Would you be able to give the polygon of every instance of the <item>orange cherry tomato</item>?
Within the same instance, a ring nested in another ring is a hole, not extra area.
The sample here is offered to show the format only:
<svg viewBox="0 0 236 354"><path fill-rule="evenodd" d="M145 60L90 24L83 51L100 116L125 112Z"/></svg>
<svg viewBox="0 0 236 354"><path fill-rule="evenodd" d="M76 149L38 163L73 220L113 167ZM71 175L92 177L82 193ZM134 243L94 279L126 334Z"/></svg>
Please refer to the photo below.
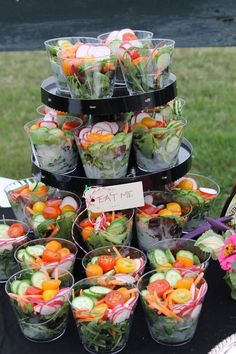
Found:
<svg viewBox="0 0 236 354"><path fill-rule="evenodd" d="M110 255L102 255L104 256L99 256L98 259L98 263L101 268L102 268L105 273L113 269L115 265L115 257L114 257Z"/></svg>
<svg viewBox="0 0 236 354"><path fill-rule="evenodd" d="M43 251L42 258L43 262L47 263L56 262L60 261L61 258L60 253L51 251L51 250L46 249Z"/></svg>
<svg viewBox="0 0 236 354"><path fill-rule="evenodd" d="M119 305L123 305L125 303L125 299L122 293L117 290L113 290L107 294L104 299L104 301L110 309L112 309L116 306Z"/></svg>
<svg viewBox="0 0 236 354"><path fill-rule="evenodd" d="M61 214L61 210L57 207L52 207L47 206L43 211L43 216L47 219L55 219Z"/></svg>
<svg viewBox="0 0 236 354"><path fill-rule="evenodd" d="M148 290L150 294L154 295L156 293L157 296L161 297L164 293L166 291L170 289L171 287L168 281L164 279L160 279L152 282L147 286L147 290Z"/></svg>
<svg viewBox="0 0 236 354"><path fill-rule="evenodd" d="M11 225L7 232L9 237L14 238L16 238L24 235L25 233L24 227L20 224L19 223L15 223Z"/></svg>
<svg viewBox="0 0 236 354"><path fill-rule="evenodd" d="M129 32L125 33L124 33L122 37L122 41L127 41L134 40L138 39L136 35L132 33L127 33Z"/></svg>
<svg viewBox="0 0 236 354"><path fill-rule="evenodd" d="M177 281L175 287L178 288L184 288L189 290L190 289L192 284L193 284L194 279L190 277L184 277L186 278L182 278L178 280Z"/></svg>
<svg viewBox="0 0 236 354"><path fill-rule="evenodd" d="M69 205L66 205L61 209L62 213L69 211L75 212L76 210L73 206Z"/></svg>
<svg viewBox="0 0 236 354"><path fill-rule="evenodd" d="M82 230L81 234L84 240L86 240L90 238L92 231L93 233L94 228L91 226L87 226Z"/></svg>
<svg viewBox="0 0 236 354"><path fill-rule="evenodd" d="M71 254L70 250L68 248L64 247L58 250L59 255L60 253L61 259L62 259Z"/></svg>
<svg viewBox="0 0 236 354"><path fill-rule="evenodd" d="M80 125L80 123L75 121L65 121L63 124L61 129L64 130L72 130L76 128L76 127Z"/></svg>
<svg viewBox="0 0 236 354"><path fill-rule="evenodd" d="M83 220L82 220L79 225L80 225L81 228L86 228L84 227L91 226L92 228L93 225L89 219L87 218Z"/></svg>
<svg viewBox="0 0 236 354"><path fill-rule="evenodd" d="M59 290L60 284L61 284L61 280L51 279L50 280L44 281L42 283L42 288L44 291L47 290Z"/></svg>
<svg viewBox="0 0 236 354"><path fill-rule="evenodd" d="M173 267L178 268L184 268L185 266L183 262L179 261L175 261L172 265Z"/></svg>
<svg viewBox="0 0 236 354"><path fill-rule="evenodd" d="M51 207L59 207L61 205L62 201L62 199L58 198L53 198L46 201L46 206Z"/></svg>
<svg viewBox="0 0 236 354"><path fill-rule="evenodd" d="M122 287L116 290L120 292L121 292L124 297L125 301L129 300L130 299L130 295L127 289L128 288Z"/></svg>
<svg viewBox="0 0 236 354"><path fill-rule="evenodd" d="M179 261L181 261L184 265L184 267L189 267L193 266L194 263L192 259L181 256L176 255L178 256L175 258Z"/></svg>
<svg viewBox="0 0 236 354"><path fill-rule="evenodd" d="M45 185L40 185L36 190L32 192L33 194L39 197L46 195L48 192L48 187Z"/></svg>
<svg viewBox="0 0 236 354"><path fill-rule="evenodd" d="M45 248L54 252L56 252L62 248L62 247L61 243L55 240L51 240L53 241L48 242L45 247L47 247Z"/></svg>
<svg viewBox="0 0 236 354"><path fill-rule="evenodd" d="M146 117L141 120L141 124L145 125L147 128L152 128L156 127L156 120L149 117Z"/></svg>
<svg viewBox="0 0 236 354"><path fill-rule="evenodd" d="M86 276L89 278L90 277L101 275L103 275L103 269L97 264L93 264L91 263L87 265L85 272L86 272Z"/></svg>

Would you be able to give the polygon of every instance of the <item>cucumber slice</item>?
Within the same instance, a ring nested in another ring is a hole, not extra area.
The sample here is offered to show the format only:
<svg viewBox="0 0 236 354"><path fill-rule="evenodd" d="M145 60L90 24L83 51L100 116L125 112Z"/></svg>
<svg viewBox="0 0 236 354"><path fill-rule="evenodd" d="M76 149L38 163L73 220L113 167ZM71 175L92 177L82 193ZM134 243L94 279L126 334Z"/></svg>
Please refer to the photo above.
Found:
<svg viewBox="0 0 236 354"><path fill-rule="evenodd" d="M11 284L10 286L11 290L14 294L18 294L18 286L20 285L21 281L19 280L14 280Z"/></svg>
<svg viewBox="0 0 236 354"><path fill-rule="evenodd" d="M29 184L29 187L30 191L35 191L39 183L37 182L33 182Z"/></svg>
<svg viewBox="0 0 236 354"><path fill-rule="evenodd" d="M23 295L24 295L27 289L30 285L30 282L26 280L22 280L22 282L21 280L19 285L18 283L17 294L22 296Z"/></svg>
<svg viewBox="0 0 236 354"><path fill-rule="evenodd" d="M42 256L44 249L45 251L45 246L41 245L36 245L32 246L25 247L27 248L25 249L27 253L31 256L35 256L39 257Z"/></svg>
<svg viewBox="0 0 236 354"><path fill-rule="evenodd" d="M91 297L92 299L96 298L94 294L94 293L91 292L90 289L84 289L83 291L83 295L84 294L87 296Z"/></svg>
<svg viewBox="0 0 236 354"><path fill-rule="evenodd" d="M172 269L166 272L168 273L165 274L165 278L169 283L172 287L175 287L177 281L182 278L180 274L177 270Z"/></svg>
<svg viewBox="0 0 236 354"><path fill-rule="evenodd" d="M46 274L41 271L38 271L34 273L31 278L32 284L37 287L41 289L42 289L42 283L43 281L47 281L48 280L48 276L47 278Z"/></svg>
<svg viewBox="0 0 236 354"><path fill-rule="evenodd" d="M148 290L142 290L141 293L142 296L144 297L148 295L149 295L149 294Z"/></svg>
<svg viewBox="0 0 236 354"><path fill-rule="evenodd" d="M167 248L165 251L166 257L168 258L168 262L172 264L173 263L175 262L175 258L172 253L170 249Z"/></svg>
<svg viewBox="0 0 236 354"><path fill-rule="evenodd" d="M7 232L10 227L9 225L1 224L0 225L0 233L2 231Z"/></svg>
<svg viewBox="0 0 236 354"><path fill-rule="evenodd" d="M198 256L197 255L193 255L194 263L194 265L200 265L201 263L201 262Z"/></svg>
<svg viewBox="0 0 236 354"><path fill-rule="evenodd" d="M193 261L194 261L194 254L192 252L185 250L179 250L176 254L176 259L178 260L179 255L181 257L187 258Z"/></svg>
<svg viewBox="0 0 236 354"><path fill-rule="evenodd" d="M35 258L30 255L24 250L24 252L22 256L22 262L29 263L30 263L30 262L35 260Z"/></svg>
<svg viewBox="0 0 236 354"><path fill-rule="evenodd" d="M170 54L168 53L164 53L159 56L158 55L157 62L158 70L162 72L163 71L167 68L169 67L171 60Z"/></svg>
<svg viewBox="0 0 236 354"><path fill-rule="evenodd" d="M58 40L57 43L60 48L64 45L66 45L64 44L68 45L72 46L72 43L68 40Z"/></svg>
<svg viewBox="0 0 236 354"><path fill-rule="evenodd" d="M92 257L92 258L90 262L90 263L95 264L97 263L98 259L98 257Z"/></svg>
<svg viewBox="0 0 236 354"><path fill-rule="evenodd" d="M42 214L37 214L32 217L33 226L35 229L42 223L46 220L43 216Z"/></svg>
<svg viewBox="0 0 236 354"><path fill-rule="evenodd" d="M91 286L93 287L89 287L91 288L89 289L93 296L104 296L110 292L112 291L112 289L100 286Z"/></svg>
<svg viewBox="0 0 236 354"><path fill-rule="evenodd" d="M158 265L162 265L166 263L168 263L168 259L164 251L160 249L156 249L155 251L154 249L154 257L156 261L156 262Z"/></svg>
<svg viewBox="0 0 236 354"><path fill-rule="evenodd" d="M159 272L158 272L154 274L150 277L149 282L149 283L153 282L157 280L160 280L165 279L165 275L163 273Z"/></svg>
<svg viewBox="0 0 236 354"><path fill-rule="evenodd" d="M103 274L106 276L113 276L115 274L115 270L114 271L113 269L109 271Z"/></svg>
<svg viewBox="0 0 236 354"><path fill-rule="evenodd" d="M16 257L17 255L17 259L21 261L24 261L24 257L26 252L25 249L22 249L18 251Z"/></svg>
<svg viewBox="0 0 236 354"><path fill-rule="evenodd" d="M92 299L90 297L82 295L77 297L72 300L72 308L73 306L76 310L89 312L93 309L94 305L94 303Z"/></svg>
<svg viewBox="0 0 236 354"><path fill-rule="evenodd" d="M177 150L177 149L179 145L180 141L179 137L175 136L171 136L167 142L166 145L166 152L168 153L172 153Z"/></svg>

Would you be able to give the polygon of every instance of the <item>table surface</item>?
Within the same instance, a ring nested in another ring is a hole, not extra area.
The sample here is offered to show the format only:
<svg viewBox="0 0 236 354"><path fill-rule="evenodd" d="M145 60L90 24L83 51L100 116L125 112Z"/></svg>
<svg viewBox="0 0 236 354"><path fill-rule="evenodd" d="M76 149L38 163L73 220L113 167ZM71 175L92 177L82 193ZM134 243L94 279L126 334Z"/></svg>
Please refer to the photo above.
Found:
<svg viewBox="0 0 236 354"><path fill-rule="evenodd" d="M231 299L229 289L222 278L224 274L220 268L217 262L211 261L206 276L209 288L203 307L196 333L192 341L183 346L175 347L171 347L160 345L150 337L140 302L136 309L130 334L128 344L122 353L131 354L141 354L145 351L149 354L155 353L162 354L207 354L211 348L230 335L236 332L236 310L235 301ZM70 315L67 329L64 335L54 342L41 344L31 342L24 338L21 333L11 306L4 289L4 284L0 284L0 354L55 354L71 354L86 353L81 344L74 321L71 314ZM10 208L0 208L0 215L5 215L5 217L14 217ZM74 273L78 275L81 270L78 264Z"/></svg>

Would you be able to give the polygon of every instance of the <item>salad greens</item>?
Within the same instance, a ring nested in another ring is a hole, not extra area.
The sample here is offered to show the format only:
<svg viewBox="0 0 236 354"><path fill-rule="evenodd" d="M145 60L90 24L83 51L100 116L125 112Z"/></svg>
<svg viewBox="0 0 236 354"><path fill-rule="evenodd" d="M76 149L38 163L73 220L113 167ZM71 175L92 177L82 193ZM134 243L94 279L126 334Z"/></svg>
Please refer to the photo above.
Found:
<svg viewBox="0 0 236 354"><path fill-rule="evenodd" d="M12 246L10 246L12 249L3 249L3 251L0 247L0 282L6 280L13 274L17 271L18 268L13 256L14 252Z"/></svg>

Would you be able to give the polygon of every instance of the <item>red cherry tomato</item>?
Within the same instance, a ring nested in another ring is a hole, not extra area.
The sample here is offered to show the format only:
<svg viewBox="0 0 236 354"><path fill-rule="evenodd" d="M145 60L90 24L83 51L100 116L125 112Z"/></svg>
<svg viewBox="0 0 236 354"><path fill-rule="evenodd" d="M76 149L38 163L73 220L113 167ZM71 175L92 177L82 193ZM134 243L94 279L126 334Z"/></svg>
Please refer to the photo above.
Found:
<svg viewBox="0 0 236 354"><path fill-rule="evenodd" d="M124 33L122 37L122 41L138 40L136 39L138 39L136 35L132 33Z"/></svg>
<svg viewBox="0 0 236 354"><path fill-rule="evenodd" d="M43 291L43 290L37 287L33 286L29 286L27 289L25 294L28 295L42 295Z"/></svg>
<svg viewBox="0 0 236 354"><path fill-rule="evenodd" d="M156 125L154 126L159 127L166 127L167 125L165 121L156 121Z"/></svg>
<svg viewBox="0 0 236 354"><path fill-rule="evenodd" d="M104 299L104 301L110 309L112 309L116 306L119 305L123 305L125 303L125 299L122 293L117 290L113 290L107 294Z"/></svg>
<svg viewBox="0 0 236 354"><path fill-rule="evenodd" d="M61 257L60 253L58 252L51 251L51 250L46 249L43 251L42 258L43 262L47 263L56 262L60 261Z"/></svg>
<svg viewBox="0 0 236 354"><path fill-rule="evenodd" d="M62 199L58 198L53 198L46 201L46 206L55 207L59 207L62 202Z"/></svg>
<svg viewBox="0 0 236 354"><path fill-rule="evenodd" d="M12 238L16 238L24 235L25 233L24 227L20 224L17 223L13 224L12 224L8 230L8 236Z"/></svg>
<svg viewBox="0 0 236 354"><path fill-rule="evenodd" d="M172 265L173 267L178 268L184 268L185 266L183 262L181 261L176 260Z"/></svg>
<svg viewBox="0 0 236 354"><path fill-rule="evenodd" d="M147 286L147 290L148 290L150 294L154 295L156 293L157 296L161 297L164 293L166 291L170 289L171 287L168 281L164 279L160 279L152 282Z"/></svg>
<svg viewBox="0 0 236 354"><path fill-rule="evenodd" d="M55 219L61 214L61 210L57 207L52 207L47 206L43 211L43 216L47 219Z"/></svg>
<svg viewBox="0 0 236 354"><path fill-rule="evenodd" d="M132 50L128 50L128 54L130 55L131 59L132 60L133 60L139 57L140 56L139 53L138 49L136 48Z"/></svg>
<svg viewBox="0 0 236 354"><path fill-rule="evenodd" d="M149 215L152 214L156 214L158 213L160 209L157 207L151 205L145 204L144 206L139 208L140 210Z"/></svg>
<svg viewBox="0 0 236 354"><path fill-rule="evenodd" d="M109 255L105 255L103 256L99 256L98 258L98 262L99 266L103 269L104 272L107 272L113 269L115 265L115 257Z"/></svg>
<svg viewBox="0 0 236 354"><path fill-rule="evenodd" d="M80 125L80 123L78 122L71 121L67 121L65 122L64 122L62 126L62 130L72 130L76 128L76 127Z"/></svg>
<svg viewBox="0 0 236 354"><path fill-rule="evenodd" d="M81 228L84 228L89 226L93 227L93 225L91 221L87 218L83 220L82 220L79 225L80 225Z"/></svg>

